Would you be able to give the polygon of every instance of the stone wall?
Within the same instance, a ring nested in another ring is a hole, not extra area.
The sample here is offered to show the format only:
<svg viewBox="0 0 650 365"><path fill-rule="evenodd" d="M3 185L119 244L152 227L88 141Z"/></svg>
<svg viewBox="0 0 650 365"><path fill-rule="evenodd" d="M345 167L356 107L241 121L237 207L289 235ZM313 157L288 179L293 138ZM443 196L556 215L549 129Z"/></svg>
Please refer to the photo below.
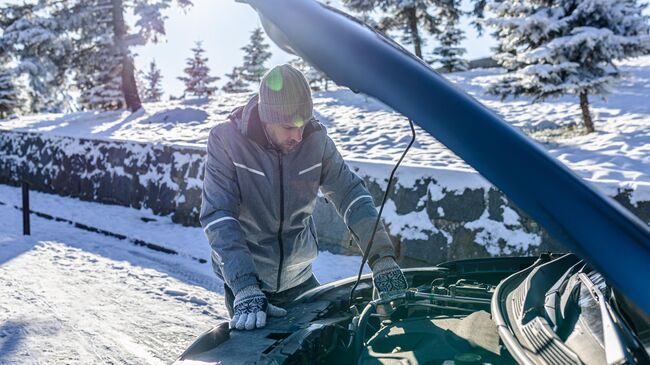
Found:
<svg viewBox="0 0 650 365"><path fill-rule="evenodd" d="M189 225L198 225L198 220L203 173L204 151L163 145L116 141L105 141L19 132L0 132L0 183L17 185L22 179L28 181L33 189L44 192L76 197L85 200L141 208L150 208L155 214L164 215L171 214L174 222Z"/></svg>
<svg viewBox="0 0 650 365"><path fill-rule="evenodd" d="M132 142L104 141L18 132L0 132L0 183L16 185L24 178L35 190L99 202L151 209L155 214L170 215L175 223L198 226L205 151L196 149ZM432 264L453 259L503 255L536 254L541 251L562 249L542 228L502 194L474 172L441 170L409 166L399 170L383 214L384 221L397 249L399 260L405 266ZM321 248L337 253L357 254L358 250L333 206L320 197L314 214ZM348 162L365 181L377 204L381 201L392 165L359 161ZM632 201L629 189L617 192L613 197L646 222L650 222L650 202Z"/></svg>

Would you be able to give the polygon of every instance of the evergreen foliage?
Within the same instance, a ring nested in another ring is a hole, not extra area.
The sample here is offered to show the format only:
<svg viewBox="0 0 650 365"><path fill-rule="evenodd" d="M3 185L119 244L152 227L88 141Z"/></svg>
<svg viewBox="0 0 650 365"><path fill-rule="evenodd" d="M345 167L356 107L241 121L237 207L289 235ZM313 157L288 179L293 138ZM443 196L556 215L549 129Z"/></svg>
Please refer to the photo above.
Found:
<svg viewBox="0 0 650 365"><path fill-rule="evenodd" d="M77 104L82 109L102 109L106 110L126 107L126 102L122 88L123 76L122 72L124 57L115 41L114 22L114 14L112 5L104 0L66 0L59 6L50 6L45 10L52 11L51 18L61 25L60 39L66 39L71 43L72 51L69 64L66 71L70 74L73 81L73 86L79 94Z"/></svg>
<svg viewBox="0 0 650 365"><path fill-rule="evenodd" d="M3 65L0 65L0 119L3 119L19 111L21 101L19 95L19 93L16 87L16 82L13 70Z"/></svg>
<svg viewBox="0 0 650 365"><path fill-rule="evenodd" d="M440 25L446 20L456 20L461 16L458 1L450 0L342 0L343 4L348 8L356 12L367 13L380 9L383 13L376 26L377 30L387 33L394 30L401 32L401 41L405 44L413 45L415 55L422 59L423 55L422 49L425 44L425 34L421 33L423 28L426 33L435 35L441 33Z"/></svg>
<svg viewBox="0 0 650 365"><path fill-rule="evenodd" d="M241 72L241 68L237 67L234 67L231 73L225 75L230 80L226 82L226 84L222 87L222 91L229 93L235 93L250 92L249 86L242 77Z"/></svg>
<svg viewBox="0 0 650 365"><path fill-rule="evenodd" d="M45 16L37 4L8 4L0 8L0 23L3 29L3 33L0 37L0 48L3 58L13 60L17 65L14 71L17 78L23 76L26 80L28 89L25 94L26 111L31 112L48 111L53 112L62 111L65 98L63 94L65 87L60 87L66 80L65 66L70 59L71 45L69 41L60 39L59 35L62 29L61 24L51 17Z"/></svg>
<svg viewBox="0 0 650 365"><path fill-rule="evenodd" d="M149 69L143 76L143 88L142 90L143 100L147 102L154 102L161 101L163 93L161 82L162 82L162 77L160 69L156 65L155 60L152 60L149 65Z"/></svg>
<svg viewBox="0 0 650 365"><path fill-rule="evenodd" d="M468 69L468 62L462 57L466 52L465 48L459 46L462 40L465 38L464 33L458 26L456 22L449 21L444 29L437 37L439 41L440 45L433 50L434 60L440 62L445 71L450 72L464 71Z"/></svg>
<svg viewBox="0 0 650 365"><path fill-rule="evenodd" d="M492 15L486 22L495 28L499 41L497 60L507 69L513 71L491 87L489 91L502 97L525 95L531 96L537 101L569 93L579 96L583 119L587 132L593 132L594 128L589 109L588 94L606 96L613 86L622 76L614 62L647 53L650 49L648 18L642 14L644 6L632 0L493 0L488 3L488 9Z"/></svg>
<svg viewBox="0 0 650 365"><path fill-rule="evenodd" d="M3 30L0 40L0 48L18 62L17 73L27 75L30 112L55 111L70 107L66 105L72 92L80 95L77 104L84 109L98 108L111 109L126 107L133 111L139 108L140 101L134 75L133 56L129 48L135 45L143 45L150 41L156 42L165 35L163 11L175 3L184 8L191 5L191 0L41 0L26 4L5 4L0 6L0 26ZM129 11L135 21L135 29L129 29L124 19Z"/></svg>
<svg viewBox="0 0 650 365"><path fill-rule="evenodd" d="M244 52L244 62L241 68L241 77L246 81L254 83L259 83L268 69L263 65L270 59L271 53L267 51L270 47L264 40L264 34L261 28L258 27L251 33L250 42L249 44L241 48Z"/></svg>
<svg viewBox="0 0 650 365"><path fill-rule="evenodd" d="M203 55L205 51L202 47L202 42L196 41L194 49L192 47L193 57L187 59L187 66L184 70L185 76L179 77L177 78L185 83L185 95L189 94L201 98L210 96L218 89L210 84L212 84L220 78L209 76L210 69L207 65L208 58Z"/></svg>
<svg viewBox="0 0 650 365"><path fill-rule="evenodd" d="M315 91L323 90L327 90L330 79L326 76L323 72L319 71L309 64L300 58L297 58L290 61L290 64L303 73L309 84L311 89Z"/></svg>

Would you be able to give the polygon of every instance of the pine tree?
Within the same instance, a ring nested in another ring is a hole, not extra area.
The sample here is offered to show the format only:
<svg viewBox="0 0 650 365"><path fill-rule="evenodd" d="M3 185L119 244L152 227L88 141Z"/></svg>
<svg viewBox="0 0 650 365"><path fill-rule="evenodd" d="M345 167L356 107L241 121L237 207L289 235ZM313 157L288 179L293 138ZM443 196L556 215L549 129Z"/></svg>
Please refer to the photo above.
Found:
<svg viewBox="0 0 650 365"><path fill-rule="evenodd" d="M441 32L439 26L443 18L450 19L458 19L460 15L460 11L457 5L457 1L449 0L342 0L343 4L350 9L357 12L367 13L376 9L380 9L384 13L378 22L377 29L382 32L386 33L392 30L397 30L402 32L402 42L406 44L412 44L414 48L414 52L416 56L422 59L423 55L422 49L425 43L425 39L422 33L422 27L428 34L437 34ZM438 11L438 15L434 15L429 11L435 7Z"/></svg>
<svg viewBox="0 0 650 365"><path fill-rule="evenodd" d="M9 4L0 9L0 25L3 29L3 33L0 39L0 48L3 58L11 58L17 63L16 76L22 75L26 78L28 90L25 92L28 111L34 112L45 111L57 112L63 109L65 87L61 87L66 78L65 67L69 60L71 51L70 42L59 39L58 35L61 30L60 24L43 14L42 10L35 4L13 5Z"/></svg>
<svg viewBox="0 0 650 365"><path fill-rule="evenodd" d="M149 102L161 101L163 93L161 83L162 79L161 71L157 67L154 60L152 60L149 66L149 70L143 75L144 87L142 91L144 101Z"/></svg>
<svg viewBox="0 0 650 365"><path fill-rule="evenodd" d="M231 73L226 75L230 80L222 87L222 91L229 93L235 93L250 92L249 86L243 79L241 73L241 69L238 67L234 67Z"/></svg>
<svg viewBox="0 0 650 365"><path fill-rule="evenodd" d="M613 61L641 55L650 51L650 43L648 17L641 14L645 5L640 5L634 0L493 0L487 6L492 15L487 24L497 28L499 43L497 60L507 68L515 71L491 87L488 91L501 97L527 95L537 101L569 93L579 96L583 122L588 133L595 131L589 108L588 95L607 95L616 81L623 77Z"/></svg>
<svg viewBox="0 0 650 365"><path fill-rule="evenodd" d="M121 72L122 78L122 92L127 106L132 112L140 108L140 99L135 80L135 69L130 47L136 45L144 45L150 40L157 42L159 36L165 35L163 10L170 7L173 0L111 0L112 8L112 20L114 44L122 61L122 68ZM136 27L139 31L135 34L130 34L124 19L125 9L133 9L133 14L136 19ZM175 0L176 4L185 9L192 5L192 0Z"/></svg>
<svg viewBox="0 0 650 365"><path fill-rule="evenodd" d="M322 72L319 71L306 62L302 58L297 58L290 61L290 64L303 73L309 84L311 89L315 91L321 90L321 87L327 90L329 82L329 78Z"/></svg>
<svg viewBox="0 0 650 365"><path fill-rule="evenodd" d="M29 92L32 96L32 111L51 109L47 99L61 91L67 92L69 80L74 80L74 85L81 95L78 103L85 108L120 108L124 106L135 112L141 105L136 84L133 57L130 48L135 45L143 45L150 41L155 42L165 34L163 11L169 8L173 2L184 8L192 5L191 0L61 0L55 1L43 0L26 5L0 5L0 26L5 31L0 37L0 48L8 51L22 64L21 71L33 74ZM124 19L131 14L135 22L134 32L128 27ZM6 31L15 20L21 20L23 28ZM49 30L51 36L45 36L44 30Z"/></svg>
<svg viewBox="0 0 650 365"><path fill-rule="evenodd" d="M463 31L459 28L457 23L449 20L445 28L437 37L440 43L440 45L433 50L433 54L439 57L434 57L433 61L437 61L441 63L446 72L451 72L464 71L468 69L468 64L466 60L462 58L462 55L466 53L465 49L458 46L465 37Z"/></svg>
<svg viewBox="0 0 650 365"><path fill-rule="evenodd" d="M187 76L179 77L177 78L185 83L185 94L191 94L199 98L211 96L218 88L211 86L209 86L220 78L209 76L209 68L207 65L208 58L202 55L205 51L202 47L202 42L198 41L192 49L194 56L187 59L187 67L183 70Z"/></svg>
<svg viewBox="0 0 650 365"><path fill-rule="evenodd" d="M144 92L143 92L146 88L145 72L141 69L137 69L135 73L136 86L140 93L144 100Z"/></svg>
<svg viewBox="0 0 650 365"><path fill-rule="evenodd" d="M252 32L249 44L241 48L244 52L244 62L241 71L241 75L244 80L255 83L259 83L268 69L263 64L270 59L271 53L267 50L271 47L264 42L264 35L261 28L258 27Z"/></svg>
<svg viewBox="0 0 650 365"><path fill-rule="evenodd" d="M123 74L122 76L123 58L109 35L111 31L105 23L99 23L93 31L85 33L75 40L77 48L77 58L73 61L76 86L80 92L78 103L84 109L95 109L110 110L124 108L127 104L122 88Z"/></svg>
<svg viewBox="0 0 650 365"><path fill-rule="evenodd" d="M17 88L16 87L15 78L13 70L5 66L0 65L0 119L3 119L16 112L17 112L20 106L20 100Z"/></svg>

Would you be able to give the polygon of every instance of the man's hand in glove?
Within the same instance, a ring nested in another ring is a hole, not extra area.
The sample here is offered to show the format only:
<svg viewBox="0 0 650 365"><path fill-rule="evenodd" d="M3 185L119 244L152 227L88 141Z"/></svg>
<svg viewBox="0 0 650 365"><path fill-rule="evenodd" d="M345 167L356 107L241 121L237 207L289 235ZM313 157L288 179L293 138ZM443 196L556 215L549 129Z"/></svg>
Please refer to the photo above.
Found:
<svg viewBox="0 0 650 365"><path fill-rule="evenodd" d="M408 283L400 268L392 257L383 257L374 262L372 269L374 285L380 295L408 289Z"/></svg>
<svg viewBox="0 0 650 365"><path fill-rule="evenodd" d="M251 285L240 290L236 295L233 303L234 307L234 315L229 324L230 329L249 330L266 326L267 315L277 317L285 316L288 313L283 309L270 304L264 294L257 285Z"/></svg>

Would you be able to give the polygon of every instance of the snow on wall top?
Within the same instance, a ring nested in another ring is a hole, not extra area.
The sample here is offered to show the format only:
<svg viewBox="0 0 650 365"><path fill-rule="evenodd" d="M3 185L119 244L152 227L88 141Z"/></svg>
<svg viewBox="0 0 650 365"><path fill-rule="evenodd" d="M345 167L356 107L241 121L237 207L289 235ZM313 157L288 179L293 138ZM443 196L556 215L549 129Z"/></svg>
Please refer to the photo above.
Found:
<svg viewBox="0 0 650 365"><path fill-rule="evenodd" d="M595 183L605 193L612 195L620 188L634 188L633 202L650 200L650 107L646 100L650 91L650 55L621 63L621 70L629 75L606 100L594 96L591 100L597 133L588 135L571 132L569 126L582 124L577 97L569 95L535 104L527 98L501 100L484 94L484 86L504 75L500 69L476 70L445 75L451 80L515 126L535 135L545 149L584 178ZM156 143L204 149L211 126L226 119L232 109L246 102L250 94L220 94L211 99L179 100L145 104L143 109L131 115L126 111L97 112L93 111L67 114L43 114L26 116L0 121L0 129L109 140L125 140ZM376 100L339 87L332 90L314 93L314 105L316 116L325 126L346 159L390 163L395 162L410 140L410 132L407 119ZM418 166L466 173L474 171L467 164L425 132L416 127L418 133L416 142L403 162L413 171L402 174L400 183L404 185L407 179L421 173L412 170ZM374 167L364 162L363 172L376 170L377 176L384 176L389 168L382 163Z"/></svg>

